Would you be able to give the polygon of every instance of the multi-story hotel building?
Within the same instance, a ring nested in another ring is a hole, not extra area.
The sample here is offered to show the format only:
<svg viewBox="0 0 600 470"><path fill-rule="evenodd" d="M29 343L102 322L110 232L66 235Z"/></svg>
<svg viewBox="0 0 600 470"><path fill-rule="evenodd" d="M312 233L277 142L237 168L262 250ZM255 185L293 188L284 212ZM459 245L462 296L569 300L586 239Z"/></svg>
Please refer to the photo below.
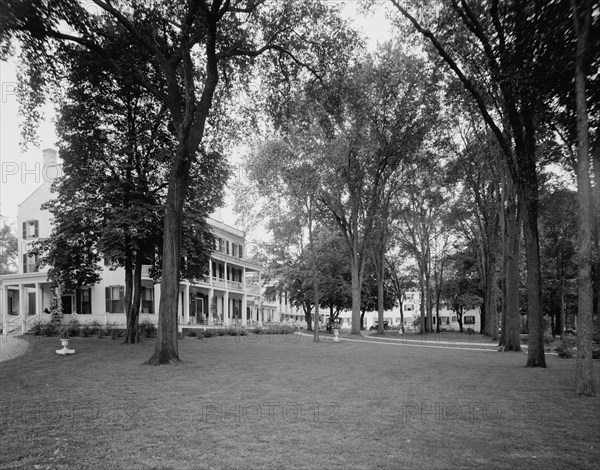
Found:
<svg viewBox="0 0 600 470"><path fill-rule="evenodd" d="M241 325L264 321L264 311L261 307L261 267L246 258L245 233L224 223L219 209L207 220L217 240L208 268L209 275L199 282L181 281L178 305L180 326L201 324L208 325ZM55 149L45 149L43 153L44 163L42 169L43 183L26 199L19 205L17 218L19 255L18 273L0 276L0 304L4 332L20 327L24 332L36 320L50 319L45 312L49 307L53 293L47 275L47 268L40 268L37 257L30 255L32 244L41 238L50 236L52 228L52 217L49 211L41 209L42 204L54 197L50 190L53 178L60 173ZM125 324L124 297L124 272L122 268L111 270L102 265L101 281L94 285L81 287L75 291L64 290L60 292L64 322L76 317L80 323L97 321L103 324ZM142 272L143 289L139 321L150 320L156 323L160 296L160 284L154 284L150 274L150 266L144 266Z"/></svg>

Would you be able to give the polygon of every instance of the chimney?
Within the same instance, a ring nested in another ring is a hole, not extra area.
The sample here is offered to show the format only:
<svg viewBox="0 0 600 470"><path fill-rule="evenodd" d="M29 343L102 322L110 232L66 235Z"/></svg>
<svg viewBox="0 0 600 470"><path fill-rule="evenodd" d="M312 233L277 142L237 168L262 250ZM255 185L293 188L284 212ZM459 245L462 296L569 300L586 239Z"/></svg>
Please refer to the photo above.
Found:
<svg viewBox="0 0 600 470"><path fill-rule="evenodd" d="M44 181L52 182L55 178L61 174L61 168L57 161L57 151L51 148L47 148L42 150L43 158L43 162L42 173Z"/></svg>

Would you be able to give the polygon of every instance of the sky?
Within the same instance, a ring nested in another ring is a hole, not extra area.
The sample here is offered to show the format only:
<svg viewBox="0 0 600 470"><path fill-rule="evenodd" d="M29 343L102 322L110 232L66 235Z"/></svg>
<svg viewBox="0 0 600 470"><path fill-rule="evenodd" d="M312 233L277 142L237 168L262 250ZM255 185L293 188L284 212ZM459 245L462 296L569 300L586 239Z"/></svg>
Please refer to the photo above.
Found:
<svg viewBox="0 0 600 470"><path fill-rule="evenodd" d="M16 92L18 82L15 61L0 62L0 165L1 169L0 182L0 213L9 223L16 224L17 206L43 183L42 150L48 148L56 148L57 138L54 131L54 102L49 102L43 109L43 119L38 130L40 146L29 145L25 151L21 147L21 121ZM356 28L363 31L370 47L374 49L378 42L383 42L391 36L391 26L386 17L384 9L380 7L370 14L359 13L357 1L326 0L330 2L342 3L344 15L353 22ZM222 210L224 222L233 225L235 219L230 207L226 207Z"/></svg>

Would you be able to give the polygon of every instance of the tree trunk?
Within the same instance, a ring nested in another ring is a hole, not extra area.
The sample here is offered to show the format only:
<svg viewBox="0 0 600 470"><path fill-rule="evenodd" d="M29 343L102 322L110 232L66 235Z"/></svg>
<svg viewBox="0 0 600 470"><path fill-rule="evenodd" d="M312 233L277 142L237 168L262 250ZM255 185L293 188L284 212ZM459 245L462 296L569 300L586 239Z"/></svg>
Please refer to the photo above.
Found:
<svg viewBox="0 0 600 470"><path fill-rule="evenodd" d="M425 319L425 287L424 276L422 272L419 279L421 295L420 304L420 334L426 334Z"/></svg>
<svg viewBox="0 0 600 470"><path fill-rule="evenodd" d="M385 250L380 247L375 255L374 263L376 270L377 276L378 298L378 326L377 333L381 335L385 333L384 326L384 285L385 263Z"/></svg>
<svg viewBox="0 0 600 470"><path fill-rule="evenodd" d="M350 334L355 335L360 335L363 315L360 314L360 294L361 284L359 276L360 275L358 255L354 254L352 257L352 329L350 330Z"/></svg>
<svg viewBox="0 0 600 470"><path fill-rule="evenodd" d="M498 340L498 326L496 302L496 288L495 284L496 278L496 256L490 251L486 265L487 273L486 278L487 278L485 299L486 303L486 323L485 334L494 340Z"/></svg>
<svg viewBox="0 0 600 470"><path fill-rule="evenodd" d="M308 212L309 226L309 241L311 249L311 266L313 290L313 300L315 311L315 326L313 334L313 338L314 342L319 342L319 289L317 276L316 253L313 236L312 206L312 200L309 200Z"/></svg>
<svg viewBox="0 0 600 470"><path fill-rule="evenodd" d="M504 210L505 220L504 273L505 271L504 316L505 320L503 325L504 341L502 345L505 351L521 351L520 336L519 284L520 230L520 222L518 214L518 207L515 199L514 186L509 181L506 191L507 193L506 206ZM506 178L511 178L508 174Z"/></svg>
<svg viewBox="0 0 600 470"><path fill-rule="evenodd" d="M541 273L539 251L539 236L537 226L537 198L520 198L523 221L524 238L526 251L527 279L527 313L528 335L528 357L526 367L546 367L544 348L544 333L542 312L541 305Z"/></svg>
<svg viewBox="0 0 600 470"><path fill-rule="evenodd" d="M426 287L426 310L427 308L426 317L426 332L433 332L433 324L432 305L431 282L429 268L426 273L425 281Z"/></svg>
<svg viewBox="0 0 600 470"><path fill-rule="evenodd" d="M310 309L306 308L304 305L303 308L305 316L305 320L307 324L307 329L308 331L312 331L313 327L312 326L312 308Z"/></svg>
<svg viewBox="0 0 600 470"><path fill-rule="evenodd" d="M591 247L592 243L591 222L591 201L592 193L590 177L590 164L588 126L586 94L586 77L585 64L587 49L587 44L591 23L592 0L583 1L583 12L578 11L582 8L573 0L571 0L577 39L577 48L575 64L575 94L577 113L577 194L579 214L578 222L579 226L577 243L578 265L578 315L576 373L576 391L578 395L595 396L592 354L593 310L593 295L591 275Z"/></svg>
<svg viewBox="0 0 600 470"><path fill-rule="evenodd" d="M140 249L136 253L136 259L134 272L133 274L134 292L129 316L127 320L127 328L125 342L133 344L140 342L139 331L139 317L142 293L142 271L143 255Z"/></svg>
<svg viewBox="0 0 600 470"><path fill-rule="evenodd" d="M172 167L169 180L165 212L163 243L163 256L158 329L154 354L146 363L152 365L159 365L180 362L178 351L178 332L177 323L178 319L179 283L181 256L181 232L183 213L183 206L189 174L189 159L185 147L180 143L178 150L177 158Z"/></svg>

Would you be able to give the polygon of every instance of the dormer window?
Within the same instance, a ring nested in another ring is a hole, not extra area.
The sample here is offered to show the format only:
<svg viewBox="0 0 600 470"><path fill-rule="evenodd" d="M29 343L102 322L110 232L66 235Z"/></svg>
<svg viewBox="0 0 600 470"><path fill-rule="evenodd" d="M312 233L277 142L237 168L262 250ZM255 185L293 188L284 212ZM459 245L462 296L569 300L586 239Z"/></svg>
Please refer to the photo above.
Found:
<svg viewBox="0 0 600 470"><path fill-rule="evenodd" d="M30 239L39 237L39 220L31 220L26 222L23 222L22 227L23 231L22 234L24 239Z"/></svg>

